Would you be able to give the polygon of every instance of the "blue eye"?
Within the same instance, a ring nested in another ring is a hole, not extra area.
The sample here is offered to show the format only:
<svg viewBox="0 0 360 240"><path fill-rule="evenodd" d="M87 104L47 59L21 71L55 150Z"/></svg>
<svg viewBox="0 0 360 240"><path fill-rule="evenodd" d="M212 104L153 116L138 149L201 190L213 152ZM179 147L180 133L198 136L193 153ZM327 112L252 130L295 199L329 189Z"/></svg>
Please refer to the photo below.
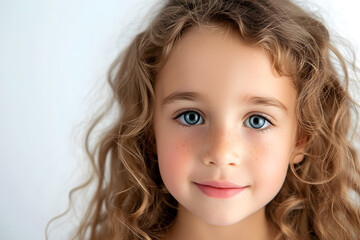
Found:
<svg viewBox="0 0 360 240"><path fill-rule="evenodd" d="M177 117L180 121L186 125L194 125L201 124L203 123L203 119L201 115L198 113L194 111L188 111L183 113Z"/></svg>
<svg viewBox="0 0 360 240"><path fill-rule="evenodd" d="M253 115L251 116L245 120L244 124L247 128L248 127L255 129L261 129L265 128L270 125L270 122L265 118L261 116L257 115Z"/></svg>

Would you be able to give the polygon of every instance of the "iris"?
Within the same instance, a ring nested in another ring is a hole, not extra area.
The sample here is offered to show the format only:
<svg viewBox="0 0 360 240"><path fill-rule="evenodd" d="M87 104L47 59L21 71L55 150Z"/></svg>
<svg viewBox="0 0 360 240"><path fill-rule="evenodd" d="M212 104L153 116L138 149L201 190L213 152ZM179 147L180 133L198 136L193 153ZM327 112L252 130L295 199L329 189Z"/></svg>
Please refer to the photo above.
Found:
<svg viewBox="0 0 360 240"><path fill-rule="evenodd" d="M199 122L200 118L199 114L195 112L191 111L184 113L184 119L186 123L190 125L194 125Z"/></svg>
<svg viewBox="0 0 360 240"><path fill-rule="evenodd" d="M263 117L256 115L249 117L249 123L253 128L258 129L262 128L265 124L266 120Z"/></svg>

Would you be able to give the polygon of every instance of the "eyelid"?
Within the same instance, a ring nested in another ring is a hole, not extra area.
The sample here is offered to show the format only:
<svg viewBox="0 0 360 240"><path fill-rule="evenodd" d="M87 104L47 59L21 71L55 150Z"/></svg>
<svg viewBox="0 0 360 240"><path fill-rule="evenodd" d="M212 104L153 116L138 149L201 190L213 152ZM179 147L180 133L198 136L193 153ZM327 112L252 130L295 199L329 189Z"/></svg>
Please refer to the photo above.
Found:
<svg viewBox="0 0 360 240"><path fill-rule="evenodd" d="M176 119L178 118L183 114L187 112L194 112L198 113L205 121L205 119L204 115L200 110L194 109L188 108L190 109L183 109L179 111L176 114L175 112L175 117L172 119Z"/></svg>
<svg viewBox="0 0 360 240"><path fill-rule="evenodd" d="M274 123L275 122L274 118L267 114L259 112L251 112L249 113L245 116L245 120L244 121L248 119L250 117L254 115L257 115L262 117L270 123L271 125L276 126Z"/></svg>

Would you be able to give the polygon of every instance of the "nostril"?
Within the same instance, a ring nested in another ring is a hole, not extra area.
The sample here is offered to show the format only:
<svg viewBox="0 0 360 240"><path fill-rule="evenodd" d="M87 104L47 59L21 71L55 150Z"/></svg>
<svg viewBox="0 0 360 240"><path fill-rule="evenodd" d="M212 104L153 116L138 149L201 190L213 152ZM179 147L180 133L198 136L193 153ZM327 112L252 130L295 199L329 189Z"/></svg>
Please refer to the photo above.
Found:
<svg viewBox="0 0 360 240"><path fill-rule="evenodd" d="M223 160L211 160L207 161L208 166L209 165L224 166L237 166L237 165L236 161L234 161L222 159ZM206 161L205 162L206 164Z"/></svg>

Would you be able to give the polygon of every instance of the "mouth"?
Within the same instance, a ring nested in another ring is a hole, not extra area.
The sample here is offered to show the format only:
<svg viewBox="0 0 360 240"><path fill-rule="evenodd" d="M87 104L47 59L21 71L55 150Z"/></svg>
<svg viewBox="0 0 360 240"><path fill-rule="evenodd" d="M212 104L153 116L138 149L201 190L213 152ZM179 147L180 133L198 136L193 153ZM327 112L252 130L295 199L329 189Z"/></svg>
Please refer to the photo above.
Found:
<svg viewBox="0 0 360 240"><path fill-rule="evenodd" d="M243 186L245 187L240 186L227 182L220 183L218 182L211 182L199 183L193 182L198 188L201 192L210 197L216 198L220 198L224 199L233 197L241 192L249 186Z"/></svg>

